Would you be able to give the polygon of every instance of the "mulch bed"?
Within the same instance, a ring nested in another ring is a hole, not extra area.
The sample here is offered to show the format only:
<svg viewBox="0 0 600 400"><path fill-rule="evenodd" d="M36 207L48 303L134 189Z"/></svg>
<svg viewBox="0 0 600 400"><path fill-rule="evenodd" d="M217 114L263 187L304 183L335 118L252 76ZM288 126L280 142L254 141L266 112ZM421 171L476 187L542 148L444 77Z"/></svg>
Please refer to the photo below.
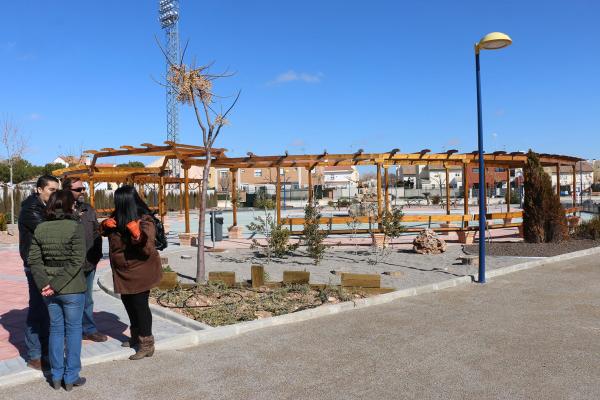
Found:
<svg viewBox="0 0 600 400"><path fill-rule="evenodd" d="M486 255L493 256L533 257L550 257L595 247L600 246L600 240L582 239L573 239L560 243L534 243L516 242L486 243ZM468 254L478 255L478 244L463 247L464 251Z"/></svg>

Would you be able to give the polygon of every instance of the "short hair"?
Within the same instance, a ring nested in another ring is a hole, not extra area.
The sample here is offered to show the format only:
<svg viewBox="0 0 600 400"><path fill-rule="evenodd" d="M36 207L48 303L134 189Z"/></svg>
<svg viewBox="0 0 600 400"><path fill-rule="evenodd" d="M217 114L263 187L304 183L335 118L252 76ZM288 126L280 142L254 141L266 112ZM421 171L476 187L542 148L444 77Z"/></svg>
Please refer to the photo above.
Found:
<svg viewBox="0 0 600 400"><path fill-rule="evenodd" d="M82 180L81 179L77 177L67 177L63 178L61 183L62 185L62 189L69 190L72 188L72 184L73 184Z"/></svg>
<svg viewBox="0 0 600 400"><path fill-rule="evenodd" d="M51 175L46 174L39 177L36 183L36 187L39 188L43 189L48 185L50 181L57 183L59 183L59 179Z"/></svg>
<svg viewBox="0 0 600 400"><path fill-rule="evenodd" d="M70 190L59 190L53 193L52 193L48 201L47 206L45 210L46 217L49 221L57 218L57 211L60 209L65 216L72 216L73 212L73 206L76 200Z"/></svg>

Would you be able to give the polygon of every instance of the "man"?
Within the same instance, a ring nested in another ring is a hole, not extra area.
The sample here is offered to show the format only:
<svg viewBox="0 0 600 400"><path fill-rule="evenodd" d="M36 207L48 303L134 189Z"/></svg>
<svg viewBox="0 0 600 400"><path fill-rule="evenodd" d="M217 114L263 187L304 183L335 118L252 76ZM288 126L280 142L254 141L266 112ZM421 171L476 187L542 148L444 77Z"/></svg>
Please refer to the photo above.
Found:
<svg viewBox="0 0 600 400"><path fill-rule="evenodd" d="M85 202L85 193L86 189L82 181L78 178L66 178L62 180L62 188L65 190L70 190L76 200L76 209L84 228L86 245L86 259L82 268L86 277L87 289L85 296L85 303L82 323L83 339L98 342L103 342L107 340L107 336L99 332L96 326L93 316L93 295L94 279L97 265L102 257L102 238L99 233L99 226L95 209L89 204Z"/></svg>
<svg viewBox="0 0 600 400"><path fill-rule="evenodd" d="M30 248L34 232L37 226L45 220L44 210L50 197L59 187L59 180L52 176L44 175L37 180L35 193L27 197L22 203L18 220L19 236L19 251L24 264L24 268L28 284L29 298L25 335L25 342L27 349L27 365L34 369L42 370L42 346L46 352L47 345L49 322L48 312L40 291L35 284L31 271L27 263Z"/></svg>

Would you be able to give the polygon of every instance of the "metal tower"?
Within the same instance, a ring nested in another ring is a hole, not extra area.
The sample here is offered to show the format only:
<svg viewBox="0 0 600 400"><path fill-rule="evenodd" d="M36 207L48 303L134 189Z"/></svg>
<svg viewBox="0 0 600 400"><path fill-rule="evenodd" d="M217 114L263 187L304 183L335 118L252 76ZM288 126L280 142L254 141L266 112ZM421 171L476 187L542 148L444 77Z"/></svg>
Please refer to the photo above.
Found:
<svg viewBox="0 0 600 400"><path fill-rule="evenodd" d="M166 68L167 76L170 72L169 66L172 64L178 64L180 55L178 27L179 13L179 0L159 0L159 21L166 34L166 42L165 51L167 59ZM179 134L179 116L176 89L167 82L166 91L167 140L177 142ZM178 160L171 160L171 171L173 176L179 176L180 166Z"/></svg>

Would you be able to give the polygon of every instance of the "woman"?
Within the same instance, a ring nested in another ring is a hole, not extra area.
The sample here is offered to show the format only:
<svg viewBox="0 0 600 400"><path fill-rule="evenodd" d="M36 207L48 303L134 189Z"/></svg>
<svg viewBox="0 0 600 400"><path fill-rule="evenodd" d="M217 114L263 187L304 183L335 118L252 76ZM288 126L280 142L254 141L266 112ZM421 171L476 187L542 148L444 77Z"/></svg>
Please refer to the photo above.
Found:
<svg viewBox="0 0 600 400"><path fill-rule="evenodd" d="M82 268L86 253L84 228L78 221L74 213L75 200L71 192L66 190L60 190L53 193L49 198L46 209L46 221L38 225L34 233L28 260L36 286L41 289L41 293L47 306L50 319L49 348L49 357L53 388L59 390L63 381L68 392L75 386L82 386L86 379L79 376L81 368L82 319L85 300L86 282Z"/></svg>
<svg viewBox="0 0 600 400"><path fill-rule="evenodd" d="M162 278L162 271L159 254L155 246L156 230L152 213L132 186L122 186L114 192L115 209L111 218L104 220L101 225L103 235L108 236L109 242L109 251L115 292L120 294L130 320L130 327L131 339L122 345L126 347L138 346L136 353L130 357L131 361L153 356L154 351L154 338L152 334L152 316L149 306L149 295L150 289L156 286Z"/></svg>

